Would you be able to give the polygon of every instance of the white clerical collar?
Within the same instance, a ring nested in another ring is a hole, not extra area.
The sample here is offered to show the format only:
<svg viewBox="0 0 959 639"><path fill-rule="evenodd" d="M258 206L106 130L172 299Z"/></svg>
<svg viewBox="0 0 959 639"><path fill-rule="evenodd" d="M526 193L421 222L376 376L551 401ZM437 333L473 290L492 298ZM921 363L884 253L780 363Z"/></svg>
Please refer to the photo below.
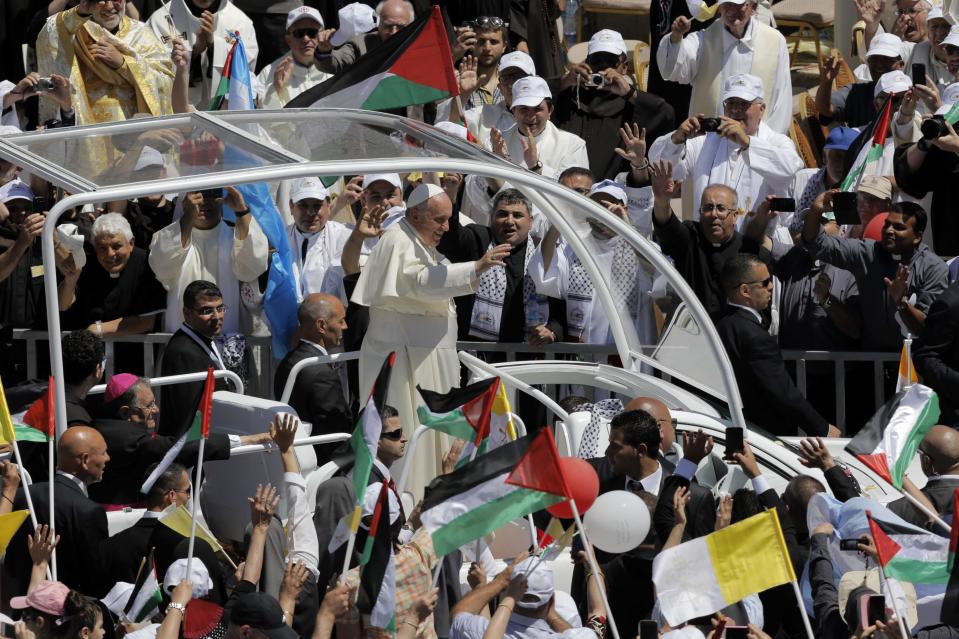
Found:
<svg viewBox="0 0 959 639"><path fill-rule="evenodd" d="M729 306L731 306L744 309L748 311L754 315L759 323L762 324L762 316L757 310L750 307L730 302L727 302Z"/></svg>
<svg viewBox="0 0 959 639"><path fill-rule="evenodd" d="M313 346L319 350L325 356L329 354L325 347L318 343L305 339L301 337L300 341Z"/></svg>
<svg viewBox="0 0 959 639"><path fill-rule="evenodd" d="M57 475L60 475L70 479L80 488L84 495L88 497L88 491L86 486L84 482L80 479L74 475L58 469L56 472Z"/></svg>

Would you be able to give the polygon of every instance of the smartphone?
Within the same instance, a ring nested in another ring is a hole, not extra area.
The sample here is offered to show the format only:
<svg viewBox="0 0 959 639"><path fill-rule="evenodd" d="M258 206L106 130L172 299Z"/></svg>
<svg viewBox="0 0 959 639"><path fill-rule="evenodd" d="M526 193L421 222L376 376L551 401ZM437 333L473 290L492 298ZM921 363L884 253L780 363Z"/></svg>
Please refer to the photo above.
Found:
<svg viewBox="0 0 959 639"><path fill-rule="evenodd" d="M853 538L846 539L840 539L840 551L858 551L858 544L861 543L859 539Z"/></svg>
<svg viewBox="0 0 959 639"><path fill-rule="evenodd" d="M794 198L773 198L770 203L770 210L777 212L795 212L796 208L796 203Z"/></svg>
<svg viewBox="0 0 959 639"><path fill-rule="evenodd" d="M723 634L725 630L726 624L726 619L724 616L717 624L714 630L712 635L713 639L723 639Z"/></svg>
<svg viewBox="0 0 959 639"><path fill-rule="evenodd" d="M912 80L914 85L926 85L926 68L924 64L920 63L914 63L912 66Z"/></svg>
<svg viewBox="0 0 959 639"><path fill-rule="evenodd" d="M724 459L733 459L733 453L742 453L744 450L744 433L742 428L738 427L727 427L725 433L725 450Z"/></svg>
<svg viewBox="0 0 959 639"><path fill-rule="evenodd" d="M859 613L860 611L860 623L862 628L866 628L875 625L876 621L886 621L886 617L885 596L876 594L865 594L860 597Z"/></svg>
<svg viewBox="0 0 959 639"><path fill-rule="evenodd" d="M37 213L47 211L47 198L41 196L33 197L32 206L32 211Z"/></svg>
<svg viewBox="0 0 959 639"><path fill-rule="evenodd" d="M748 626L725 626L725 639L747 639L748 635Z"/></svg>
<svg viewBox="0 0 959 639"><path fill-rule="evenodd" d="M639 639L657 639L658 635L658 623L652 620L641 620L639 623Z"/></svg>
<svg viewBox="0 0 959 639"><path fill-rule="evenodd" d="M834 194L832 198L833 208L837 223L854 225L861 223L857 210L857 194L853 192L839 192Z"/></svg>

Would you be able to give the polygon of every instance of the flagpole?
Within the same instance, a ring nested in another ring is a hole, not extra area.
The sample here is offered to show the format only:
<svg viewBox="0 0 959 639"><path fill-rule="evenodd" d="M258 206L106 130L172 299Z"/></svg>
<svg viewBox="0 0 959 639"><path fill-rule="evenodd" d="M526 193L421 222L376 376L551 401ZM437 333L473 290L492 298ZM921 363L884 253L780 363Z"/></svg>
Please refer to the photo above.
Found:
<svg viewBox="0 0 959 639"><path fill-rule="evenodd" d="M803 603L802 597L797 580L792 580L790 583L794 592L798 606L800 610L804 626L808 639L815 639L808 614ZM904 639L908 639L908 635L903 635Z"/></svg>
<svg viewBox="0 0 959 639"><path fill-rule="evenodd" d="M38 528L38 521L30 490L29 489L30 484L27 483L23 465L17 441L15 438L12 442L13 450L17 466L21 484L27 505L31 522L35 532ZM47 568L48 579L54 579L50 564Z"/></svg>
<svg viewBox="0 0 959 639"><path fill-rule="evenodd" d="M936 523L940 525L943 529L951 533L951 527L934 512L930 510L927 506L921 503L918 499L911 495L908 491L904 491L902 494L908 501L928 516Z"/></svg>
<svg viewBox="0 0 959 639"><path fill-rule="evenodd" d="M431 585L431 589L436 587L442 570L442 565L443 557L437 557L438 562L433 572L433 576Z"/></svg>
<svg viewBox="0 0 959 639"><path fill-rule="evenodd" d="M49 510L49 526L51 533L55 535L55 513L54 492L55 476L54 457L54 439L48 432L48 488ZM52 577L55 582L57 579L57 565L56 546L52 549L51 557ZM53 410L52 405L49 410Z"/></svg>
<svg viewBox="0 0 959 639"><path fill-rule="evenodd" d="M913 339L911 333L907 333L904 343L906 354L906 363L907 367L906 382L903 388L908 388L912 386L912 374L911 347Z"/></svg>
<svg viewBox="0 0 959 639"><path fill-rule="evenodd" d="M584 548L591 571L597 579L597 587L600 593L603 604L606 611L608 626L614 639L620 639L614 617L608 599L604 583L598 576L600 571L594 555L593 550L586 533L577 507L573 499L568 499L574 518L575 523L580 533Z"/></svg>
<svg viewBox="0 0 959 639"><path fill-rule="evenodd" d="M907 632L904 621L904 618L899 609L895 594L889 587L888 577L885 574L884 568L880 565L880 574L881 578L880 583L885 586L886 592L881 594L887 595L892 602L893 610L896 615L900 631L902 637L907 638L911 636Z"/></svg>
<svg viewBox="0 0 959 639"><path fill-rule="evenodd" d="M351 524L351 533L348 539L343 565L340 576L340 582L341 584L345 583L346 575L349 568L350 559L355 546L355 542L357 533L356 528L353 524L354 522L358 522L358 517L355 511L362 508L361 506L355 506Z"/></svg>
<svg viewBox="0 0 959 639"><path fill-rule="evenodd" d="M188 545L187 570L187 575L191 575L192 564L194 553L194 547L196 534L197 518L200 507L200 494L202 482L202 469L204 458L206 437L201 437L199 446L195 490L194 488L191 516L191 528Z"/></svg>

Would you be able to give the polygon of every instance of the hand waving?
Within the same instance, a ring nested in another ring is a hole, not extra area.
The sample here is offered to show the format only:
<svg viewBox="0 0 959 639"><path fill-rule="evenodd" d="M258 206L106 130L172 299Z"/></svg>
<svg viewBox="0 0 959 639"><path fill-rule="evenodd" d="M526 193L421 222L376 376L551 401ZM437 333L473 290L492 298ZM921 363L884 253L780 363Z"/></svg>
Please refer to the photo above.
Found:
<svg viewBox="0 0 959 639"><path fill-rule="evenodd" d="M645 162L646 150L645 129L634 123L625 123L620 130L620 136L623 142L624 149L616 148L614 150L619 156L627 160L633 167L641 165Z"/></svg>

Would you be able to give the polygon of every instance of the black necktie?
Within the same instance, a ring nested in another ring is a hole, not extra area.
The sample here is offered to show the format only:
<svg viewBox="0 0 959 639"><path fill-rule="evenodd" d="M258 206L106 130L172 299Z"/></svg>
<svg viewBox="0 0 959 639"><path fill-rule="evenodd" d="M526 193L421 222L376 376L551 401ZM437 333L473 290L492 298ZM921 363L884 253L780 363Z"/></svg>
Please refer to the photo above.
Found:
<svg viewBox="0 0 959 639"><path fill-rule="evenodd" d="M305 237L302 242L301 249L301 260L304 264L305 262L308 250L308 245L309 239Z"/></svg>

